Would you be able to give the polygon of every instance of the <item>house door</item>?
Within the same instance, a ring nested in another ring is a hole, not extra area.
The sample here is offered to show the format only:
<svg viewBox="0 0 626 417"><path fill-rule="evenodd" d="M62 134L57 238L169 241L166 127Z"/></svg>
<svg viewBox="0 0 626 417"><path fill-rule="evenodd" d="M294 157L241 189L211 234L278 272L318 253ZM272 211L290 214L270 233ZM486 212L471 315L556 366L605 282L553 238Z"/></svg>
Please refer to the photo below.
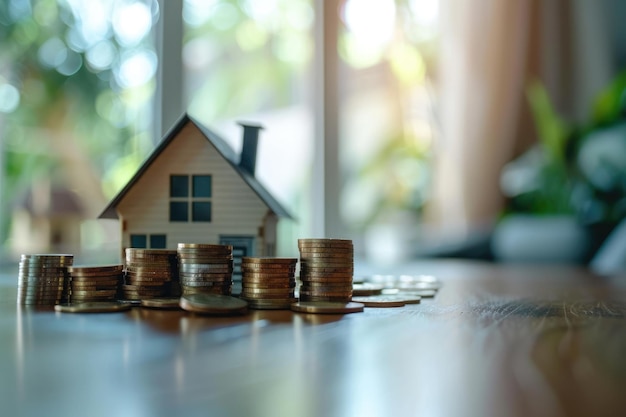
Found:
<svg viewBox="0 0 626 417"><path fill-rule="evenodd" d="M219 243L223 245L233 245L233 262L234 266L233 271L233 281L239 283L240 283L242 274L241 269L241 264L243 256L255 256L255 244L254 246L255 236L227 235L221 235L219 238Z"/></svg>

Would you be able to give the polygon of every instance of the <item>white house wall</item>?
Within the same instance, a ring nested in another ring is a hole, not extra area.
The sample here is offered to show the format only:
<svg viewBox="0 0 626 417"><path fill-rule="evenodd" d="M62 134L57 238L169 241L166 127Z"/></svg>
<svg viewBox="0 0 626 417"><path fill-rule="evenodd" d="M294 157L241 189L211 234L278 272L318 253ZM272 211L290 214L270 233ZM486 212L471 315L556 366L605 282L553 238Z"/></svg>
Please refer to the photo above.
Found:
<svg viewBox="0 0 626 417"><path fill-rule="evenodd" d="M175 249L178 242L193 243L218 243L220 235L239 235L256 236L257 253L262 252L263 243L258 235L268 208L240 176L193 124L189 122L161 153L126 194L117 207L122 226L122 247L130 246L130 234L167 234L167 248ZM169 190L171 174L191 175L196 174L212 174L212 222L169 222Z"/></svg>

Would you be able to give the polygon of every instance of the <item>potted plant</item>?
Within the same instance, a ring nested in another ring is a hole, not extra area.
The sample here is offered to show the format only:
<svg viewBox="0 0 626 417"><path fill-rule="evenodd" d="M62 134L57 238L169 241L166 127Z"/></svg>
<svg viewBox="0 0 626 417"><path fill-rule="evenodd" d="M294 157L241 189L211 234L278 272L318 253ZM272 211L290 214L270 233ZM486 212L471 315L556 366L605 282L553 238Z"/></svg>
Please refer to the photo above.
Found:
<svg viewBox="0 0 626 417"><path fill-rule="evenodd" d="M497 260L564 262L587 262L605 237L626 214L626 96L626 72L616 78L596 99L590 121L582 126L568 125L554 110L545 88L538 82L531 83L528 89L528 97L539 137L539 143L527 152L504 168L501 178L502 191L509 198L507 207L493 237L492 248Z"/></svg>

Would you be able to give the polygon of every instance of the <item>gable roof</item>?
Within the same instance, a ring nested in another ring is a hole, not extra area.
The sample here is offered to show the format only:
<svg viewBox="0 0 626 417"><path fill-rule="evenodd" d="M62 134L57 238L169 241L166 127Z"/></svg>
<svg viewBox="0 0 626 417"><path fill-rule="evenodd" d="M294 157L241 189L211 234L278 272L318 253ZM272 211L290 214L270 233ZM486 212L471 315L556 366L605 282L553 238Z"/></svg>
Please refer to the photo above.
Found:
<svg viewBox="0 0 626 417"><path fill-rule="evenodd" d="M118 218L116 207L128 192L148 169L151 165L168 146L183 128L189 123L193 123L200 131L203 135L215 148L218 152L231 166L266 205L270 210L278 216L294 219L289 213L256 178L238 165L238 156L225 140L189 115L185 113L165 136L155 149L144 162L137 172L126 185L113 199L102 212L98 218L105 218L114 219Z"/></svg>

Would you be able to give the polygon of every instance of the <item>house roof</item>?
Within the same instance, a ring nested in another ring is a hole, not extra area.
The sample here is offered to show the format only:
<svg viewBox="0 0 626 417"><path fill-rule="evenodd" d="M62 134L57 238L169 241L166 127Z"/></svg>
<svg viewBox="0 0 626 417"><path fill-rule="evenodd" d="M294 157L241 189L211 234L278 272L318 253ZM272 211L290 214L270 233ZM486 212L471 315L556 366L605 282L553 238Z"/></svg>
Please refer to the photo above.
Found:
<svg viewBox="0 0 626 417"><path fill-rule="evenodd" d="M148 169L151 165L168 146L183 128L189 123L193 123L222 156L267 206L274 213L280 217L293 218L289 213L258 180L255 176L250 174L239 166L238 161L238 156L228 143L217 134L187 114L186 112L165 136L155 149L144 162L137 172L121 191L117 194L100 215L99 218L107 218L114 219L118 218L116 207L128 192Z"/></svg>

